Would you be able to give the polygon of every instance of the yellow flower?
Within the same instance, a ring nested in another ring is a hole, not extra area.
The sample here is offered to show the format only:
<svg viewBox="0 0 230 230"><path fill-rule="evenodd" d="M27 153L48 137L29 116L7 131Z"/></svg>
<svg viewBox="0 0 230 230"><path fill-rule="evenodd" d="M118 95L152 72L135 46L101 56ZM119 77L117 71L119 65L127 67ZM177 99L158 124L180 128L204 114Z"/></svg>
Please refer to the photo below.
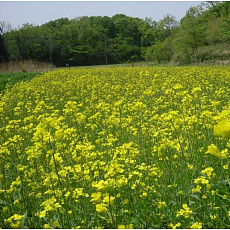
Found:
<svg viewBox="0 0 230 230"><path fill-rule="evenodd" d="M178 223L174 225L171 223L170 222L169 227L171 227L173 229L178 229L176 228L181 226L181 223Z"/></svg>
<svg viewBox="0 0 230 230"><path fill-rule="evenodd" d="M54 228L55 228L60 225L58 221L56 219L53 223Z"/></svg>
<svg viewBox="0 0 230 230"><path fill-rule="evenodd" d="M213 221L214 220L216 219L216 215L210 215L210 217Z"/></svg>
<svg viewBox="0 0 230 230"><path fill-rule="evenodd" d="M147 197L148 194L145 192L144 192L139 196L142 197Z"/></svg>
<svg viewBox="0 0 230 230"><path fill-rule="evenodd" d="M104 180L101 180L97 183L93 183L93 186L97 188L98 190L102 190L106 188L107 186L107 185Z"/></svg>
<svg viewBox="0 0 230 230"><path fill-rule="evenodd" d="M60 129L55 132L55 136L57 140L60 140L63 136L64 135L62 130Z"/></svg>
<svg viewBox="0 0 230 230"><path fill-rule="evenodd" d="M211 167L209 167L201 171L201 173L205 174L209 177L211 177L212 173L214 169Z"/></svg>
<svg viewBox="0 0 230 230"><path fill-rule="evenodd" d="M228 165L224 165L223 167L224 169L228 169L229 168Z"/></svg>
<svg viewBox="0 0 230 230"><path fill-rule="evenodd" d="M14 201L14 204L18 204L19 202L18 198L17 200Z"/></svg>
<svg viewBox="0 0 230 230"><path fill-rule="evenodd" d="M97 204L96 207L96 211L100 213L104 213L108 211L107 210L106 205L102 203L103 204Z"/></svg>
<svg viewBox="0 0 230 230"><path fill-rule="evenodd" d="M11 217L9 218L16 220L20 220L24 218L24 215L21 215L15 214Z"/></svg>
<svg viewBox="0 0 230 230"><path fill-rule="evenodd" d="M222 136L224 138L228 136L229 136L230 132L230 122L226 119L222 119L224 120L221 120L218 124L214 126L214 134L216 134Z"/></svg>
<svg viewBox="0 0 230 230"><path fill-rule="evenodd" d="M21 222L20 221L16 221L16 223L11 222L10 224L12 228L19 228L21 224Z"/></svg>
<svg viewBox="0 0 230 230"><path fill-rule="evenodd" d="M186 205L188 204L183 204L182 207L184 208L179 210L181 211L178 211L176 216L178 217L183 216L184 218L188 218L192 213L192 210Z"/></svg>
<svg viewBox="0 0 230 230"><path fill-rule="evenodd" d="M130 225L126 225L126 229L133 229L133 224L128 224Z"/></svg>
<svg viewBox="0 0 230 230"><path fill-rule="evenodd" d="M194 178L194 183L197 184L208 184L209 183L209 179L208 181L204 176L201 176L199 177L195 179Z"/></svg>
<svg viewBox="0 0 230 230"><path fill-rule="evenodd" d="M128 224L130 225L118 225L118 229L133 229L133 224Z"/></svg>
<svg viewBox="0 0 230 230"><path fill-rule="evenodd" d="M202 229L202 223L200 222L195 222L194 224L190 226L190 229Z"/></svg>
<svg viewBox="0 0 230 230"><path fill-rule="evenodd" d="M187 165L188 169L193 169L194 167L194 165L188 165L188 167Z"/></svg>
<svg viewBox="0 0 230 230"><path fill-rule="evenodd" d="M46 229L51 229L50 225L49 224L45 224L44 227Z"/></svg>
<svg viewBox="0 0 230 230"><path fill-rule="evenodd" d="M166 207L167 207L167 206L166 202L162 201L164 202L157 202L157 205L159 209Z"/></svg>
<svg viewBox="0 0 230 230"><path fill-rule="evenodd" d="M8 209L8 207L3 207L2 210L3 208L3 213L7 213L6 212Z"/></svg>
<svg viewBox="0 0 230 230"><path fill-rule="evenodd" d="M25 218L24 217L24 215L21 215L15 214L6 220L8 221L6 222L9 222L12 228L19 228L21 224L21 219ZM15 220L16 222L17 223L14 222Z"/></svg>
<svg viewBox="0 0 230 230"><path fill-rule="evenodd" d="M195 189L194 187L192 190L192 192L200 192L202 187L199 185L197 185Z"/></svg>
<svg viewBox="0 0 230 230"><path fill-rule="evenodd" d="M93 197L91 200L91 202L100 203L101 201L101 192L96 192L98 193L92 193L91 197Z"/></svg>
<svg viewBox="0 0 230 230"><path fill-rule="evenodd" d="M206 155L208 153L214 156L221 158L221 154L217 148L214 144L210 144L212 145L208 146L208 151L206 151Z"/></svg>
<svg viewBox="0 0 230 230"><path fill-rule="evenodd" d="M46 212L48 211L44 210L40 212L39 216L40 218L44 218L46 216Z"/></svg>
<svg viewBox="0 0 230 230"><path fill-rule="evenodd" d="M112 205L114 201L115 197L111 196L106 196L105 198L104 196L103 202L109 204L107 205Z"/></svg>

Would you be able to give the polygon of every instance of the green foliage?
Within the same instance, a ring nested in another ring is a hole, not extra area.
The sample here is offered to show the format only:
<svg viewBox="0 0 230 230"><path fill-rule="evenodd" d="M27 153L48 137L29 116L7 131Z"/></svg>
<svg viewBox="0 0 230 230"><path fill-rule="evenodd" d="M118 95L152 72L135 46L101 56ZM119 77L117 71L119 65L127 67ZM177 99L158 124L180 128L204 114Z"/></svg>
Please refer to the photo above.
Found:
<svg viewBox="0 0 230 230"><path fill-rule="evenodd" d="M229 3L225 2L207 2L205 6L201 5L197 7L191 7L185 16L181 21L181 25L173 40L173 61L175 62L179 61L183 64L196 63L203 62L209 60L225 60L229 58L227 54L229 49L224 50L220 47L226 46L226 41L227 43L230 41L229 12Z"/></svg>
<svg viewBox="0 0 230 230"><path fill-rule="evenodd" d="M189 8L186 14L179 23L174 16L168 14L162 19L157 22L149 18L142 19L130 17L123 14L117 14L111 17L105 16L78 17L70 20L67 18L61 18L44 24L40 26L36 26L29 24L23 24L20 28L12 30L6 29L0 36L0 62L30 60L46 62L52 62L56 67L69 65L73 66L110 64L126 62L129 60L134 61L152 60L160 62L167 62L172 61L175 63L179 61L182 64L196 63L214 59L215 55L209 53L203 50L212 50L216 48L215 44L225 44L230 42L230 2L219 1L219 2L204 2L197 6ZM228 58L225 54L219 59ZM6 24L0 22L0 27Z"/></svg>
<svg viewBox="0 0 230 230"><path fill-rule="evenodd" d="M146 54L146 59L149 60L158 61L158 63L165 62L167 61L168 62L171 60L172 56L172 50L171 46L172 41L169 37L162 42L158 41L158 42L147 49Z"/></svg>
<svg viewBox="0 0 230 230"><path fill-rule="evenodd" d="M20 72L18 73L1 73L0 76L0 93L1 93L8 87L12 87L10 86L14 85L19 82L23 81L27 81L31 80L31 79L39 74L40 73L32 73Z"/></svg>

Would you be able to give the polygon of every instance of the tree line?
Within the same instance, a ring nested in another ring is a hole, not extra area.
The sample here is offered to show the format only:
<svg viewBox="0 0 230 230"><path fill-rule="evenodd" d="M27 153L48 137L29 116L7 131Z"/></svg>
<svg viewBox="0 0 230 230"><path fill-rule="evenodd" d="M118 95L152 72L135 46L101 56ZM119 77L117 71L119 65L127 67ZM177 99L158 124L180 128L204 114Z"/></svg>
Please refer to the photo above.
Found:
<svg viewBox="0 0 230 230"><path fill-rule="evenodd" d="M159 21L155 21L150 18L141 19L127 16L123 14L117 14L111 17L105 16L77 17L73 19L63 18L48 22L40 26L37 26L27 23L16 29L12 29L9 23L4 22L0 22L0 62L31 60L45 62L51 62L56 66L66 66L66 64L73 66L122 63L122 62L133 61L151 60L159 62L169 62L185 64L194 63L206 62L214 60L226 60L230 59L230 50L229 46L230 38L230 2L225 1L217 2L204 2L198 6L189 8L184 17L178 22L175 17L171 15L167 15Z"/></svg>

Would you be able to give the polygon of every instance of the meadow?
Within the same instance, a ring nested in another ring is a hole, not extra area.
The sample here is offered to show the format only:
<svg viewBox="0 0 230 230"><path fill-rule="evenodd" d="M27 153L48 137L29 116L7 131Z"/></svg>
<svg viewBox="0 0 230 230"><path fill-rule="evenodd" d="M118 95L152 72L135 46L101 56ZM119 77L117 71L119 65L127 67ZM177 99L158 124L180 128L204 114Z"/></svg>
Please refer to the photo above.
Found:
<svg viewBox="0 0 230 230"><path fill-rule="evenodd" d="M230 228L230 157L229 152L230 140L230 66L205 67L132 67L61 69L45 73L25 82L20 82L9 88L4 89L0 102L0 228L137 228L184 228L188 229L213 228Z"/></svg>
<svg viewBox="0 0 230 230"><path fill-rule="evenodd" d="M0 93L4 93L4 91L6 88L6 87L10 88L11 87L15 84L22 81L28 81L32 79L34 77L40 74L41 73L29 72L17 72L15 73L0 73Z"/></svg>

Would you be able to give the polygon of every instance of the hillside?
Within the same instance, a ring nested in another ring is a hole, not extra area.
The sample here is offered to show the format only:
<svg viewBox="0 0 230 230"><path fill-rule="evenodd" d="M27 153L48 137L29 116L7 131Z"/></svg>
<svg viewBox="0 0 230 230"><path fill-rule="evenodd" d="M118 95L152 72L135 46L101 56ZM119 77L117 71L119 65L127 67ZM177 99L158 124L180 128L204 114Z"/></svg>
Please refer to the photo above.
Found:
<svg viewBox="0 0 230 230"><path fill-rule="evenodd" d="M128 62L149 60L161 63L166 62L185 64L196 63L227 63L230 58L230 51L229 47L230 35L230 3L226 1L221 1L217 2L204 2L196 7L191 7L183 18L178 22L173 15L167 15L161 20L155 21L150 18L143 19L130 17L123 14L118 14L111 17L104 16L78 17L73 19L61 18L54 21L50 21L40 26L35 26L31 24L23 24L19 29L7 29L7 23L0 21L0 62L32 60L38 62L51 62L56 66L77 66L111 64Z"/></svg>

